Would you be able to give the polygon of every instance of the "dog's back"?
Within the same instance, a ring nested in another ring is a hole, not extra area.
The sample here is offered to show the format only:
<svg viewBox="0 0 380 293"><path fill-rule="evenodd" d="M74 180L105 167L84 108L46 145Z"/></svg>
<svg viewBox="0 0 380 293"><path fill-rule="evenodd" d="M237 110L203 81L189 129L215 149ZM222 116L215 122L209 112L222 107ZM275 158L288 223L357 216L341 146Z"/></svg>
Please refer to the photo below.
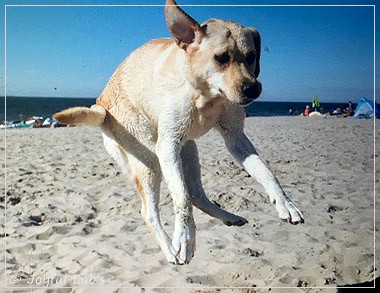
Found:
<svg viewBox="0 0 380 293"><path fill-rule="evenodd" d="M134 51L121 63L110 79L104 90L95 103L112 114L116 120L122 122L127 113L125 112L133 111L157 121L157 109L162 108L164 100L156 98L161 96L169 97L171 85L174 89L178 88L178 84L183 84L183 81L179 81L182 76L184 68L173 65L177 62L183 62L182 50L179 50L173 39L166 39L163 38L150 41ZM75 107L61 112L54 115L54 118L64 125L75 125L86 124L92 126L100 126L103 122L105 113L98 107L89 108L81 107ZM123 112L119 114L120 104L127 105ZM164 90L162 84L166 85Z"/></svg>
<svg viewBox="0 0 380 293"><path fill-rule="evenodd" d="M175 63L184 61L178 59L185 59L184 53L180 50L172 39L156 39L147 43L130 54L120 65L111 78L108 84L103 92L97 100L97 104L101 106L112 113L117 120L122 119L119 114L124 116L126 113L118 113L119 103L128 104L130 110L139 112L155 122L157 121L158 109L161 109L166 100L172 98L171 91L178 89L178 84L183 84L183 72L184 68L176 66Z"/></svg>

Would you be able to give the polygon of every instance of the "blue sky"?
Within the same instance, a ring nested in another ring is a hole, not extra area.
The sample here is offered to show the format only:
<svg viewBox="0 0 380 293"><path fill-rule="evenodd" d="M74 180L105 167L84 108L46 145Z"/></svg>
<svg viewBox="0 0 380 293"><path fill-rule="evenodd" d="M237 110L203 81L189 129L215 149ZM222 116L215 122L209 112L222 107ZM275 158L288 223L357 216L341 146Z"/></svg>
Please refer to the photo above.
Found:
<svg viewBox="0 0 380 293"><path fill-rule="evenodd" d="M81 97L90 97L95 98L101 93L118 64L135 49L151 39L171 36L165 24L163 7L159 6L142 7L139 3L163 5L164 1L61 1L57 0L33 1L5 1L6 5L15 4L136 4L137 6L98 7L80 6L12 6L2 7L3 11L0 29L6 30L6 96ZM240 7L233 4L303 4L299 1L238 1L226 0L214 1L178 0L179 5L215 4L222 5L229 4L233 6L214 6L210 7L188 6L182 8L200 23L210 18L233 20L247 26L255 27L260 31L262 38L261 79L264 90L260 101L310 101L317 94L323 102L355 102L362 96L374 99L374 8L370 6L262 6ZM321 1L315 4L374 4L374 1ZM0 75L3 82L5 73L2 69ZM0 65L4 70L4 60ZM6 15L6 28L3 20ZM0 51L4 55L4 46Z"/></svg>

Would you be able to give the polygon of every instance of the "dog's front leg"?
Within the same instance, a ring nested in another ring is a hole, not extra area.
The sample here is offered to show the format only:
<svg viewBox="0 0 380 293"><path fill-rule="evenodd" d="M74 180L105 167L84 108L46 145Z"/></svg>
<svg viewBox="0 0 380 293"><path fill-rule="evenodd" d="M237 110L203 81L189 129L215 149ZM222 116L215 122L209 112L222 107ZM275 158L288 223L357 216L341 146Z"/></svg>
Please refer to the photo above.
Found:
<svg viewBox="0 0 380 293"><path fill-rule="evenodd" d="M159 137L156 150L164 177L167 183L172 196L175 214L175 227L172 242L173 247L176 252L177 264L188 264L192 259L195 249L195 225L193 216L191 199L187 191L184 179L181 157L180 155L181 145L174 139L167 136L163 137Z"/></svg>
<svg viewBox="0 0 380 293"><path fill-rule="evenodd" d="M272 203L274 203L281 219L294 224L303 223L304 219L302 214L295 204L284 192L276 178L260 158L251 142L244 133L242 129L227 129L227 124L221 124L220 131L224 138L227 147L229 151L234 157L238 161L242 164L246 171L261 184L263 185Z"/></svg>

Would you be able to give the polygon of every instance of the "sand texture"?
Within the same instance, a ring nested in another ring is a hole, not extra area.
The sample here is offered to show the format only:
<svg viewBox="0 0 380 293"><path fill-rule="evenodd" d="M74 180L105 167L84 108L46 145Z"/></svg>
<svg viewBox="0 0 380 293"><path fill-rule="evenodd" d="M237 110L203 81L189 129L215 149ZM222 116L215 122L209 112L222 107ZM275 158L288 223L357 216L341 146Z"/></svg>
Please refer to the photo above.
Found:
<svg viewBox="0 0 380 293"><path fill-rule="evenodd" d="M174 292L199 292L205 287L255 287L256 289L223 289L218 292L269 292L286 292L275 287L304 287L306 292L335 292L332 288L338 285L368 281L379 275L375 268L379 262L379 249L374 260L374 239L379 237L379 231L374 232L374 222L379 226L379 215L374 220L374 179L379 190L378 173L374 178L374 158L380 167L379 155L374 153L374 120L357 120L346 118L271 117L265 118L256 117L246 119L246 132L287 193L305 214L305 224L293 225L281 221L261 186L238 165L228 153L219 134L213 130L198 141L204 187L209 197L227 210L244 217L250 222L242 227L230 227L198 210L194 211L197 228L197 250L190 265L176 266L168 264L140 216L140 199L131 178L122 174L120 169L104 150L100 130L87 127L48 129L6 130L6 185L6 197L1 196L1 209L6 208L6 225L1 234L3 239L1 255L6 257L6 267L0 269L2 287L27 287L75 287L74 292L140 292L144 286L150 291L169 292L158 287L184 287L189 289L174 289ZM161 192L161 217L165 228L171 236L174 221L172 200L164 183ZM59 292L73 292L67 288ZM1 135L3 149L5 136ZM376 126L377 138L380 133ZM98 287L90 290L85 287Z"/></svg>

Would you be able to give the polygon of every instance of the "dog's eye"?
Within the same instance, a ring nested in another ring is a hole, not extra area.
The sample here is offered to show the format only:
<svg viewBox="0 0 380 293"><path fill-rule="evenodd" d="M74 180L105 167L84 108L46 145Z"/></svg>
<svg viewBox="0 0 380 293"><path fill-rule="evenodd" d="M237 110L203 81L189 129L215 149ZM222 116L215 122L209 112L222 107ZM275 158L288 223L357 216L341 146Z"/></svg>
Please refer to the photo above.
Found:
<svg viewBox="0 0 380 293"><path fill-rule="evenodd" d="M246 58L247 63L251 65L254 63L255 59L256 58L255 53L252 52L248 54Z"/></svg>
<svg viewBox="0 0 380 293"><path fill-rule="evenodd" d="M224 65L228 63L229 63L230 59L230 57L228 53L226 52L220 55L215 55L215 59L219 64Z"/></svg>

